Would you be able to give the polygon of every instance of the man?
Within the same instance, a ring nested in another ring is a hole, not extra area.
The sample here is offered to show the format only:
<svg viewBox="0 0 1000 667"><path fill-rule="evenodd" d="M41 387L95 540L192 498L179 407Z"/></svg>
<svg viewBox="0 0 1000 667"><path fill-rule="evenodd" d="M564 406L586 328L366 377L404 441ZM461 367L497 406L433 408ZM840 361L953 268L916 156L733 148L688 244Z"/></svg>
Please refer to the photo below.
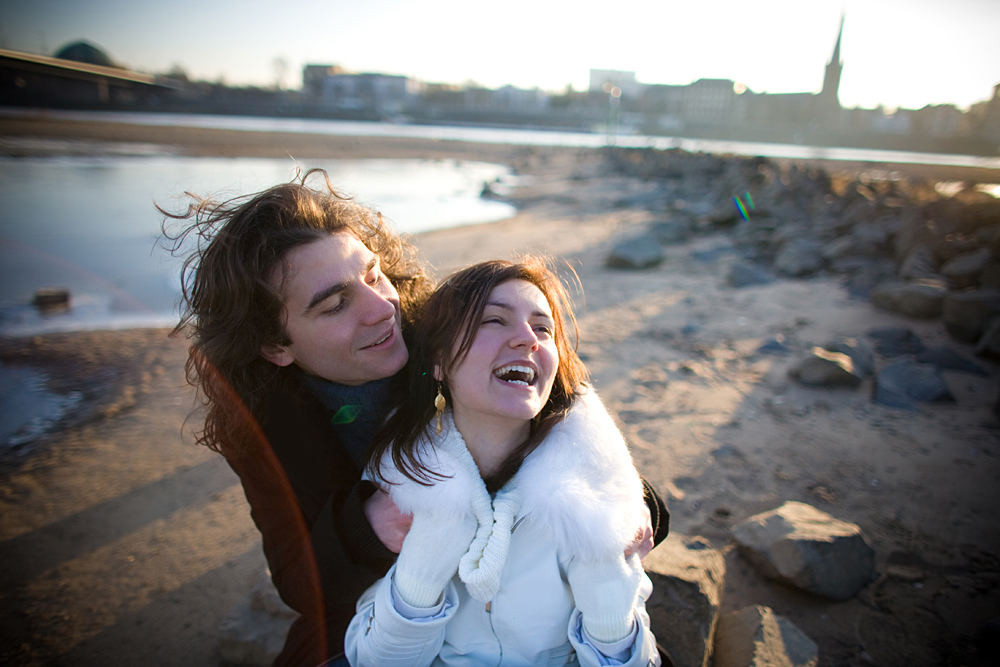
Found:
<svg viewBox="0 0 1000 667"><path fill-rule="evenodd" d="M313 170L294 183L276 186L256 195L219 204L203 200L182 218L193 222L173 238L177 252L193 237L199 245L185 263L182 278L184 313L177 330L189 328L192 345L187 369L189 381L200 389L206 409L205 426L197 441L223 454L241 479L275 584L284 601L301 614L292 627L276 665L311 667L342 657L344 634L359 595L388 570L401 546L410 522L375 485L361 479L366 450L382 421L395 374L406 364L409 320L432 289L430 281L414 259L414 248L386 228L380 215L335 193L326 177L323 190L306 186ZM667 534L667 514L662 502L647 484L652 523L640 540L645 551Z"/></svg>

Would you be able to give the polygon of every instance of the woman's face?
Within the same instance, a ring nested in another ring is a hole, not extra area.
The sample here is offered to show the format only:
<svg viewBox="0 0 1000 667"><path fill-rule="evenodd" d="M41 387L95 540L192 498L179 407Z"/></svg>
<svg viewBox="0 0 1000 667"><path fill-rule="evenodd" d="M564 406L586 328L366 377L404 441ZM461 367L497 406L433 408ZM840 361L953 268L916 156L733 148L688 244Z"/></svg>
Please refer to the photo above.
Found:
<svg viewBox="0 0 1000 667"><path fill-rule="evenodd" d="M536 416L548 400L559 363L559 357L554 335L554 318L546 297L538 287L526 280L512 280L499 285L491 292L481 320L472 345L462 362L450 370L448 381L456 423L498 423L511 420L527 421Z"/></svg>

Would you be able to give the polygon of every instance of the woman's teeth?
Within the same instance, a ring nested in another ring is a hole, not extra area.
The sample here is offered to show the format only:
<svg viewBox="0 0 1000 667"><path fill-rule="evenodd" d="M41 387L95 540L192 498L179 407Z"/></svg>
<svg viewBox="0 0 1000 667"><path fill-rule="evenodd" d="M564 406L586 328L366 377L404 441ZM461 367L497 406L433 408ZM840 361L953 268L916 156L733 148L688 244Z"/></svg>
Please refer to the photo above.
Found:
<svg viewBox="0 0 1000 667"><path fill-rule="evenodd" d="M530 386L534 379L535 375L534 370L530 367L514 364L510 364L494 370L494 375L500 379L507 382L523 386Z"/></svg>

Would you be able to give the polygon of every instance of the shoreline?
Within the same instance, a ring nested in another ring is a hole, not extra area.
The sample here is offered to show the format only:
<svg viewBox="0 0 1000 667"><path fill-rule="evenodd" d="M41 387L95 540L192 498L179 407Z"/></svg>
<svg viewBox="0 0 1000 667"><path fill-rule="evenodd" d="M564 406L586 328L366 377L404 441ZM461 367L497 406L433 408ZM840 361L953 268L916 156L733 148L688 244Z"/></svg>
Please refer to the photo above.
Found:
<svg viewBox="0 0 1000 667"><path fill-rule="evenodd" d="M257 157L311 159L329 158L346 159L457 159L500 163L515 167L526 152L543 151L601 151L603 147L586 148L516 144L478 143L458 140L368 136L352 136L290 132L274 132L135 124L106 121L72 120L0 116L0 137L53 139L88 142L101 142L169 147L176 154L197 157ZM943 181L963 181L1000 184L1000 168L895 162L775 157L768 158L779 164L795 164L825 168L831 173L874 172ZM31 148L5 146L0 142L0 155L15 157L32 155ZM47 154L47 148L34 153Z"/></svg>

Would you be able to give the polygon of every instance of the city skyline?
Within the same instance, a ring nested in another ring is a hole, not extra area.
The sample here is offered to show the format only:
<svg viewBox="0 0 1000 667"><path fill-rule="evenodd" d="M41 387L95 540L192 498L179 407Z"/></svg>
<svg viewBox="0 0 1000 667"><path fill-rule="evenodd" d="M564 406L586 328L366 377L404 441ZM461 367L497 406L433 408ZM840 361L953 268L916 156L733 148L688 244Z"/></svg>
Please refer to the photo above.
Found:
<svg viewBox="0 0 1000 667"><path fill-rule="evenodd" d="M570 85L576 90L586 90L590 68L632 71L641 83L684 85L701 78L731 79L759 93L819 92L842 16L846 16L841 52L844 65L839 98L843 107L920 108L928 104L954 104L962 109L991 96L993 86L1000 82L1000 3L992 0L814 0L765 0L755 3L721 1L699 5L671 2L575 3L511 0L500 11L447 0L375 0L366 4L305 0L276 15L273 3L260 0L157 3L101 0L79 3L66 0L39 0L6 8L0 22L0 46L48 55L67 43L83 39L101 48L122 64L139 71L159 74L179 65L194 78L240 85L274 86L283 60L286 87L299 88L305 64L337 64L346 70L399 74L427 82L460 84L472 81L492 89L506 85L560 92Z"/></svg>

